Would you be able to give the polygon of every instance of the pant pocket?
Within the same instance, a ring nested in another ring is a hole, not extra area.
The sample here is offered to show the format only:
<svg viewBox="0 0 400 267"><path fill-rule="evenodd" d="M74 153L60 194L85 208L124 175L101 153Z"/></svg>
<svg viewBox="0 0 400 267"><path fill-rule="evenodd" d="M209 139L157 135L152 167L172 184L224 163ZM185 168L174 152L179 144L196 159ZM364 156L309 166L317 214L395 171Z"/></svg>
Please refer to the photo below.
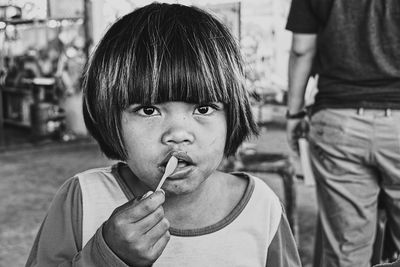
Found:
<svg viewBox="0 0 400 267"><path fill-rule="evenodd" d="M347 116L338 116L332 112L323 110L317 113L311 118L310 129L310 138L314 140L318 143L320 142L328 144L350 144L347 135L346 137Z"/></svg>

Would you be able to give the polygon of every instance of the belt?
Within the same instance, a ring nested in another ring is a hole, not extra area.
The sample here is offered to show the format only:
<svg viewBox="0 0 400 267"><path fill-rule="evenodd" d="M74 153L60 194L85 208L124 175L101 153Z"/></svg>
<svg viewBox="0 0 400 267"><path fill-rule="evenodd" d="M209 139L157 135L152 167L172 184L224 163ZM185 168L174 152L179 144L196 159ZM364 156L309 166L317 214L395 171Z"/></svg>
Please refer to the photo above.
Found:
<svg viewBox="0 0 400 267"><path fill-rule="evenodd" d="M363 108L361 107L356 109L357 115L363 116L369 114L378 115L386 117L391 117L393 112L397 112L400 111L400 110L396 109L387 108L385 109L375 109Z"/></svg>

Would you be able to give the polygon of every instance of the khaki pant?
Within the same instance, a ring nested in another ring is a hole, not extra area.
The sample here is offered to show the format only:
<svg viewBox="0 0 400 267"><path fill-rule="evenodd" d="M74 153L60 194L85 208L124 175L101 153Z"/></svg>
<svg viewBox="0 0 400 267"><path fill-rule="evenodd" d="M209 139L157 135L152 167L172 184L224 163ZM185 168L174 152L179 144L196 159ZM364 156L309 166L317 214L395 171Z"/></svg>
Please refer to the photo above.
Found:
<svg viewBox="0 0 400 267"><path fill-rule="evenodd" d="M373 244L375 239L377 218L377 202L380 189L384 194L384 205L388 213L388 226L398 249L400 248L400 110L386 110L326 109L316 113L311 117L310 138L311 159L316 180L316 185L319 209L319 220L321 227L322 244L318 244L322 253L318 256L321 260L318 267L369 267Z"/></svg>

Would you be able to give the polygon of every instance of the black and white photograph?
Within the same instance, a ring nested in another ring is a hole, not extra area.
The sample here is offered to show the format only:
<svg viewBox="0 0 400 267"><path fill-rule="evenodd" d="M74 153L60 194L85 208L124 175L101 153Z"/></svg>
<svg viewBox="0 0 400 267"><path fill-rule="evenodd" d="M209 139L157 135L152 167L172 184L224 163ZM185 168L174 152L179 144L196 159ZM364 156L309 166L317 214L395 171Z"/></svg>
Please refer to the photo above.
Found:
<svg viewBox="0 0 400 267"><path fill-rule="evenodd" d="M400 267L400 0L35 0L0 0L0 267L79 267L346 267Z"/></svg>

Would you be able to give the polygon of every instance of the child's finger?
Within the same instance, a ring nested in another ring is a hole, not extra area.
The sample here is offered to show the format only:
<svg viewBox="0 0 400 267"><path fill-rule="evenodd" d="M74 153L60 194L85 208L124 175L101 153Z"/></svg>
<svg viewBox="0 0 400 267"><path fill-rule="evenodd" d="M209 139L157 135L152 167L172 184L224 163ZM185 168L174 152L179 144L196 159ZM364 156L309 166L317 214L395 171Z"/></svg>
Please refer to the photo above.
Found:
<svg viewBox="0 0 400 267"><path fill-rule="evenodd" d="M159 206L156 210L139 221L138 220L135 224L141 229L143 233L147 233L150 230L162 220L165 218L164 214L164 210L162 206Z"/></svg>
<svg viewBox="0 0 400 267"><path fill-rule="evenodd" d="M141 197L141 201L142 200L146 198L155 192L152 191L149 191Z"/></svg>
<svg viewBox="0 0 400 267"><path fill-rule="evenodd" d="M127 208L124 213L124 217L127 218L128 221L132 222L136 222L141 220L153 212L164 203L165 199L165 197L163 193L157 191L146 198L141 200L133 205Z"/></svg>
<svg viewBox="0 0 400 267"><path fill-rule="evenodd" d="M149 191L141 197L141 201L142 200L146 198L155 192L152 191ZM159 189L156 191L159 191L163 193L165 197L165 191L163 189Z"/></svg>
<svg viewBox="0 0 400 267"><path fill-rule="evenodd" d="M156 224L148 231L146 232L145 237L149 239L150 244L155 244L160 239L168 232L169 232L170 224L168 220L165 217Z"/></svg>
<svg viewBox="0 0 400 267"><path fill-rule="evenodd" d="M157 259L158 258L159 258L167 245L170 239L170 232L168 231L166 231L154 244L151 250L152 250L153 254L153 258Z"/></svg>
<svg viewBox="0 0 400 267"><path fill-rule="evenodd" d="M116 208L111 215L111 217L119 216L124 217L123 214L127 212L125 211L128 210L132 208L132 206L136 206L139 203L140 199L136 198L133 199Z"/></svg>

